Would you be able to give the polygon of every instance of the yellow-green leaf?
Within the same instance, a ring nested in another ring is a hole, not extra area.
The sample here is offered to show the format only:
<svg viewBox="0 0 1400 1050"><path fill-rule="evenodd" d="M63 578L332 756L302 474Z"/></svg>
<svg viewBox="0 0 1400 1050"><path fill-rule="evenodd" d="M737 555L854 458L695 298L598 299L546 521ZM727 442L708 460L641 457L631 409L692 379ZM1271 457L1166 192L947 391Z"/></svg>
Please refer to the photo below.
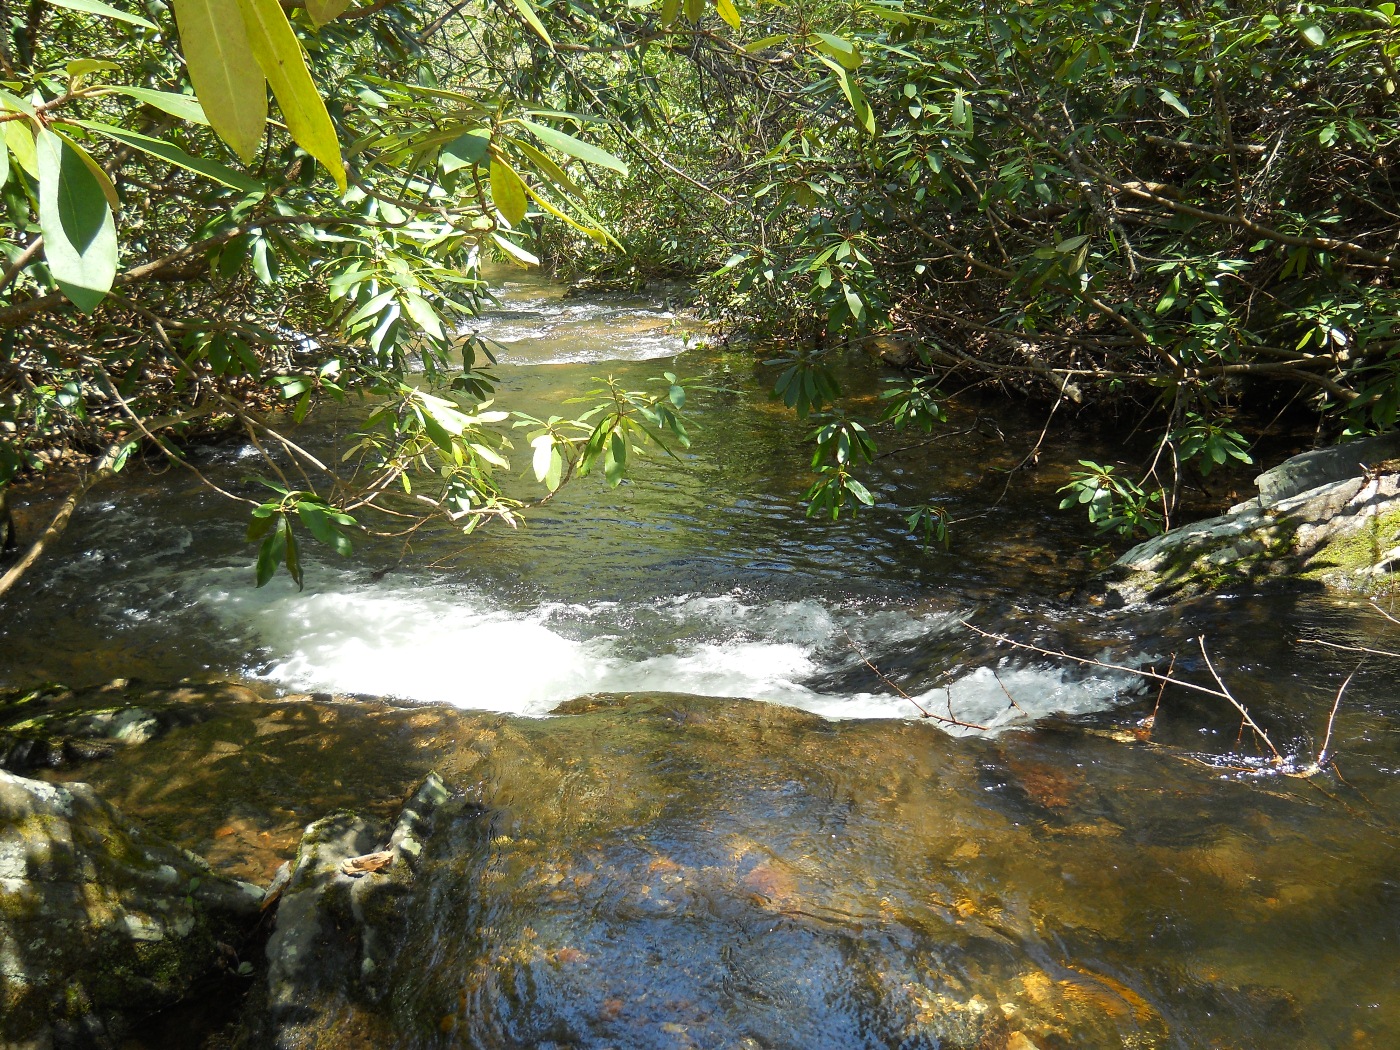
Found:
<svg viewBox="0 0 1400 1050"><path fill-rule="evenodd" d="M786 42L790 39L786 34L767 36L744 45L743 49L746 54L753 54Z"/></svg>
<svg viewBox="0 0 1400 1050"><path fill-rule="evenodd" d="M499 233L493 232L491 237L513 260L524 266L539 266L539 259L535 256Z"/></svg>
<svg viewBox="0 0 1400 1050"><path fill-rule="evenodd" d="M117 270L118 248L114 218L103 186L95 177L84 153L69 141L47 130L40 132L36 145L38 168L40 228L44 238L45 259L53 278L70 301L85 313L95 308L109 292Z"/></svg>
<svg viewBox="0 0 1400 1050"><path fill-rule="evenodd" d="M208 126L210 122L200 102L196 96L136 87L109 85L102 90L122 94L154 107L188 122ZM262 92L265 100L265 89L259 88Z"/></svg>
<svg viewBox="0 0 1400 1050"><path fill-rule="evenodd" d="M9 120L0 125L0 133L18 165L33 178L39 178L34 137L27 123L21 120Z"/></svg>
<svg viewBox="0 0 1400 1050"><path fill-rule="evenodd" d="M245 193L264 193L266 188L253 179L207 158L191 155L168 141L96 122L75 119L74 123L90 131L151 155L169 163L200 174Z"/></svg>
<svg viewBox="0 0 1400 1050"><path fill-rule="evenodd" d="M275 95L293 139L327 168L342 191L346 188L346 177L337 136L323 100L308 71L301 47L278 0L237 0L244 21L252 51Z"/></svg>
<svg viewBox="0 0 1400 1050"><path fill-rule="evenodd" d="M549 126L518 118L517 122L528 129L544 143L585 162L609 168L627 176L629 166L614 155L598 147L583 141Z"/></svg>
<svg viewBox="0 0 1400 1050"><path fill-rule="evenodd" d="M554 46L552 39L535 11L529 0L509 0L512 4L538 36L553 50Z"/></svg>
<svg viewBox="0 0 1400 1050"><path fill-rule="evenodd" d="M721 18L735 30L739 30L741 26L741 19L733 0L716 0L716 11Z"/></svg>
<svg viewBox="0 0 1400 1050"><path fill-rule="evenodd" d="M683 0L683 10L686 18L692 23L698 24L704 13L706 0Z"/></svg>
<svg viewBox="0 0 1400 1050"><path fill-rule="evenodd" d="M849 70L857 69L863 63L863 57L854 43L842 37L822 32L813 33L810 39L818 49L836 60L845 68Z"/></svg>
<svg viewBox="0 0 1400 1050"><path fill-rule="evenodd" d="M84 58L70 61L65 65L65 71L70 78L82 77L94 72L103 71L118 71L122 68L116 63L106 60Z"/></svg>
<svg viewBox="0 0 1400 1050"><path fill-rule="evenodd" d="M203 111L215 131L246 163L253 159L263 136L267 117L266 81L253 53L237 0L174 0L174 7L187 68Z"/></svg>
<svg viewBox="0 0 1400 1050"><path fill-rule="evenodd" d="M871 135L875 135L876 127L873 111L859 86L853 81L845 68L822 53L817 58L834 72L843 92L850 103L855 114L857 123Z"/></svg>
<svg viewBox="0 0 1400 1050"><path fill-rule="evenodd" d="M492 197L496 207L512 228L517 228L527 212L527 203L525 187L519 176L503 159L493 156L490 165L491 187Z"/></svg>
<svg viewBox="0 0 1400 1050"><path fill-rule="evenodd" d="M132 14L97 0L48 0L54 6L120 20L155 31L158 27L143 17Z"/></svg>
<svg viewBox="0 0 1400 1050"><path fill-rule="evenodd" d="M680 10L680 0L663 0L660 17L662 28L670 28L675 22Z"/></svg>
<svg viewBox="0 0 1400 1050"><path fill-rule="evenodd" d="M335 19L349 7L351 0L307 0L306 9L314 24L319 27Z"/></svg>
<svg viewBox="0 0 1400 1050"><path fill-rule="evenodd" d="M422 296L411 290L405 289L401 300L411 319L425 332L431 337L441 340L445 335L438 315Z"/></svg>
<svg viewBox="0 0 1400 1050"><path fill-rule="evenodd" d="M596 242L603 245L611 244L620 249L621 245L609 234L604 230L585 225L556 207L546 198L526 185L525 190L533 200L545 211L588 236Z"/></svg>
<svg viewBox="0 0 1400 1050"><path fill-rule="evenodd" d="M553 159L541 150L522 140L511 138L511 145L521 151L536 167L543 174L564 192L579 198L583 196L583 192Z"/></svg>

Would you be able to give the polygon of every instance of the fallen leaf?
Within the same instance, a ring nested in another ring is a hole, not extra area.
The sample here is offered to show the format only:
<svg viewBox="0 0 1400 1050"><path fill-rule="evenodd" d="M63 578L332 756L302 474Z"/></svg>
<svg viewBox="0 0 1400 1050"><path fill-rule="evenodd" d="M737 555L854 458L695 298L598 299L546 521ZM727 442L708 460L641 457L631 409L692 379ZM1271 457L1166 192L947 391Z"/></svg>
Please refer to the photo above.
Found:
<svg viewBox="0 0 1400 1050"><path fill-rule="evenodd" d="M356 877L369 873L378 872L389 866L393 860L393 851L381 851L343 860L341 867L341 872L349 876Z"/></svg>

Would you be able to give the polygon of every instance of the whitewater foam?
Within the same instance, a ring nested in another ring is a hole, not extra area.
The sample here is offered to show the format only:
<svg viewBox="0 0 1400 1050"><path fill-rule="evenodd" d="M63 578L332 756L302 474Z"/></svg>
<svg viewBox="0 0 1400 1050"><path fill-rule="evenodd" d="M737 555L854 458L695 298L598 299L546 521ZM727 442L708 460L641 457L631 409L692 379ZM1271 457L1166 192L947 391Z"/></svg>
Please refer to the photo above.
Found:
<svg viewBox="0 0 1400 1050"><path fill-rule="evenodd" d="M521 611L434 582L411 588L359 582L349 575L319 591L297 592L281 580L257 590L231 572L203 587L198 600L236 633L250 634L263 659L250 673L290 690L370 694L542 717L563 701L588 693L661 691L777 702L835 718L917 718L924 711L995 730L1027 723L1050 713L1084 713L1108 708L1132 683L1128 676L1081 677L1059 668L1023 666L980 667L949 683L903 697L884 691L837 692L813 683L849 676L868 655L875 660L914 644L946 637L956 624L955 614L921 614L899 609L849 610L808 600L764 602L741 595L671 596L644 603L543 603Z"/></svg>

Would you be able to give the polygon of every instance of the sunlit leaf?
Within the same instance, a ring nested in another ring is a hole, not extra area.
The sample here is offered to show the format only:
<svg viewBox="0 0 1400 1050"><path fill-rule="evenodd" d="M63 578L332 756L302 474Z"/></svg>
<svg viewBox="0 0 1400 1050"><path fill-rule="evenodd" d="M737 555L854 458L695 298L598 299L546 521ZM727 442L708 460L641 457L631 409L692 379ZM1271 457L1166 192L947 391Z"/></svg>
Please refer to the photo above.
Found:
<svg viewBox="0 0 1400 1050"><path fill-rule="evenodd" d="M529 129L536 137L546 144L580 160L615 170L626 176L628 172L628 166L612 154L600 148L551 127L523 119L518 119L518 123Z"/></svg>
<svg viewBox="0 0 1400 1050"><path fill-rule="evenodd" d="M116 63L106 60L86 58L69 61L65 66L65 71L70 78L82 77L94 72L105 71L118 71L122 68Z"/></svg>
<svg viewBox="0 0 1400 1050"><path fill-rule="evenodd" d="M267 117L266 80L254 56L238 0L173 0L186 65L203 112L216 132L246 163L253 159L263 136Z"/></svg>
<svg viewBox="0 0 1400 1050"><path fill-rule="evenodd" d="M555 46L552 40L529 0L510 0L510 2L534 31L552 50Z"/></svg>
<svg viewBox="0 0 1400 1050"><path fill-rule="evenodd" d="M155 31L157 26L143 17L132 14L98 0L47 0L52 5L81 12L119 20Z"/></svg>
<svg viewBox="0 0 1400 1050"><path fill-rule="evenodd" d="M349 8L352 0L306 0L306 9L314 24L319 27L333 20Z"/></svg>
<svg viewBox="0 0 1400 1050"><path fill-rule="evenodd" d="M246 193L262 193L266 190L262 184L251 178L207 158L192 156L170 142L96 122L78 120L73 123L88 130L156 157L169 163L205 176L222 184Z"/></svg>
<svg viewBox="0 0 1400 1050"><path fill-rule="evenodd" d="M93 175L89 159L78 146L50 131L41 131L36 143L39 178L39 213L46 260L55 281L69 299L83 312L90 312L106 297L115 277L118 260L118 247L113 213L103 184Z"/></svg>
<svg viewBox="0 0 1400 1050"><path fill-rule="evenodd" d="M492 198L497 208L512 228L517 228L527 212L527 202L524 184L517 173L505 161L493 156L490 164L491 186Z"/></svg>
<svg viewBox="0 0 1400 1050"><path fill-rule="evenodd" d="M536 256L517 245L501 234L493 232L491 238L514 260L525 266L539 266L539 260Z"/></svg>
<svg viewBox="0 0 1400 1050"><path fill-rule="evenodd" d="M208 126L210 122L199 100L196 96L129 86L105 86L104 90L125 95L161 110L188 122Z"/></svg>
<svg viewBox="0 0 1400 1050"><path fill-rule="evenodd" d="M34 137L27 123L21 120L10 120L0 124L0 134L19 167L35 179L39 178Z"/></svg>
<svg viewBox="0 0 1400 1050"><path fill-rule="evenodd" d="M293 139L304 149L326 167L342 191L346 189L347 181L336 132L321 96L309 73L301 46L277 0L236 0L243 15L252 51L274 93Z"/></svg>

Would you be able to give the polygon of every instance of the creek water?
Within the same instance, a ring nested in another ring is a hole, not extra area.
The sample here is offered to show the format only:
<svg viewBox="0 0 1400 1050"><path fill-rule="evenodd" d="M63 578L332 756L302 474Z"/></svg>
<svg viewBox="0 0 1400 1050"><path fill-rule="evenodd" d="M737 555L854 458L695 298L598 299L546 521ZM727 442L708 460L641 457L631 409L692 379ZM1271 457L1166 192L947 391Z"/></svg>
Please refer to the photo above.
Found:
<svg viewBox="0 0 1400 1050"><path fill-rule="evenodd" d="M776 370L755 355L691 346L685 323L651 297L572 300L541 279L501 279L503 308L480 319L480 332L500 344L501 401L537 413L610 375L639 388L666 368L695 379L693 449L646 465L617 490L586 478L512 529L360 543L353 561L309 550L303 591L284 579L256 589L240 520L182 472L136 469L94 496L0 621L0 686L239 676L274 692L365 694L464 711L454 733L502 736L488 775L463 764L462 776L501 817L494 838L469 830L449 834L436 859L477 888L431 893L398 977L401 997L433 1015L404 1046L1131 1046L1314 1047L1400 1045L1400 864L1396 663L1374 658L1349 685L1332 740L1342 771L1307 781L1248 772L1255 756L1227 704L1169 689L1149 733L1140 725L1159 697L1130 674L1013 652L962 624L1131 666L1151 664L1208 682L1199 636L1232 689L1290 756L1312 753L1351 661L1299 638L1400 650L1400 630L1364 604L1295 591L1238 591L1168 610L1100 611L1072 600L1092 538L1055 493L1079 458L1119 459L1132 442L1060 428L1035 469L1017 471L1044 422L1034 414L957 405L934 437L888 437L871 484L878 506L849 522L803 521L808 429L765 395ZM951 549L926 549L905 533L900 506L938 499L956 519ZM197 452L201 468L252 494L253 449L235 443ZM153 750L142 781L109 776L113 799L140 817L165 769ZM841 367L847 394L873 411L886 375L856 352ZM311 428L305 439L333 451L354 426L351 414ZM298 782L297 815L317 811L315 778ZM198 849L212 834L187 822L169 829ZM987 727L937 729L922 710ZM328 759L301 755L309 775Z"/></svg>

